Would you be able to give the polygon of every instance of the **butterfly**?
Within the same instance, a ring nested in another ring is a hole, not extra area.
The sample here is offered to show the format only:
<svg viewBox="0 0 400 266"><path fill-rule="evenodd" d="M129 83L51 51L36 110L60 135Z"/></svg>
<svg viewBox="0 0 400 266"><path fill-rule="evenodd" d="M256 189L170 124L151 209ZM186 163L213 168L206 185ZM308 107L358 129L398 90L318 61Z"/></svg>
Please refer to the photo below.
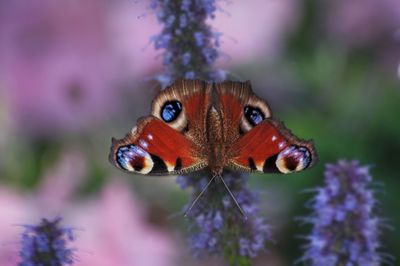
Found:
<svg viewBox="0 0 400 266"><path fill-rule="evenodd" d="M294 135L280 122L272 118L272 114L269 106L265 101L253 93L250 82L239 82L227 81L220 83L211 83L199 80L177 80L170 86L159 92L152 102L150 115L138 119L136 126L123 138L118 140L113 137L109 158L112 164L121 169L130 172L147 175L154 175L183 174L204 169L209 169L213 176L221 175L225 169L248 172L273 173L289 173L301 171L312 166L316 162L317 157L313 141L301 140Z"/></svg>

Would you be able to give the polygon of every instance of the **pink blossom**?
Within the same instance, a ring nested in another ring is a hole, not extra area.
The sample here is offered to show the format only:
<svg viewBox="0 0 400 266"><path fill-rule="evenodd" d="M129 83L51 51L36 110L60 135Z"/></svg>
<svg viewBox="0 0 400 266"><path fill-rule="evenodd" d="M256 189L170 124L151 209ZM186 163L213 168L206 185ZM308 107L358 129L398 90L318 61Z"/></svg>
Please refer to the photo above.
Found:
<svg viewBox="0 0 400 266"><path fill-rule="evenodd" d="M139 82L151 78L156 73L162 71L162 64L161 60L150 41L151 36L158 34L162 27L157 23L155 15L153 15L148 7L149 1L124 1L116 5L110 15L109 26L111 38L110 42L116 57L123 58L122 64L127 70L131 71L129 74L137 78Z"/></svg>
<svg viewBox="0 0 400 266"><path fill-rule="evenodd" d="M69 223L84 230L79 233L76 241L78 250L77 259L77 265L96 265L101 266L130 265L147 266L176 265L176 257L177 251L170 237L165 233L146 224L143 219L144 211L137 202L125 182L119 181L115 181L103 189L99 201L93 202L89 202L72 211L68 219Z"/></svg>
<svg viewBox="0 0 400 266"><path fill-rule="evenodd" d="M382 0L378 1L372 0L339 0L330 3L327 7L327 21L328 27L333 35L347 45L356 46L360 46L371 45L378 42L392 40L393 42L395 33L400 27L400 2L396 0Z"/></svg>
<svg viewBox="0 0 400 266"><path fill-rule="evenodd" d="M219 14L212 23L217 31L223 33L221 48L222 51L232 57L228 64L233 65L248 63L258 59L271 60L280 54L284 48L284 44L289 33L294 29L298 22L300 13L298 1L292 0L269 1L260 0L254 1L233 1L228 5L222 7L229 15L223 14ZM221 64L226 65L222 60Z"/></svg>
<svg viewBox="0 0 400 266"><path fill-rule="evenodd" d="M111 114L115 97L112 90L112 81L106 76L109 76L105 60L94 55L87 54L65 53L39 63L32 64L20 62L13 66L14 70L8 77L11 98L14 117L21 129L30 131L35 134L44 134L48 135L63 130L81 130L97 123Z"/></svg>
<svg viewBox="0 0 400 266"><path fill-rule="evenodd" d="M400 28L400 2L397 0L382 0L378 1L372 0L339 0L337 1L332 1L327 7L326 15L324 15L327 30L333 38L331 39L346 49L368 48L372 51L371 58L374 58L375 64L394 75L398 66L400 56L398 35Z"/></svg>
<svg viewBox="0 0 400 266"><path fill-rule="evenodd" d="M15 266L19 260L18 256L20 235L23 230L22 224L37 224L42 217L51 219L57 216L63 217L62 225L75 228L76 240L71 243L71 247L76 248L75 256L77 266L90 266L94 265L103 266L125 265L148 266L166 266L175 265L178 253L175 240L165 231L148 224L145 219L146 211L139 201L133 194L131 188L125 181L115 177L107 184L103 188L99 195L87 199L73 200L74 192L81 182L85 181L86 169L86 160L83 154L75 150L68 150L62 154L59 160L44 173L43 181L36 192L30 193L17 191L11 188L0 187L0 204L1 208L0 217L0 266Z"/></svg>
<svg viewBox="0 0 400 266"><path fill-rule="evenodd" d="M5 90L13 118L18 130L28 134L39 135L49 135L86 130L111 118L114 112L119 109L122 93L121 89L130 81L140 82L150 78L161 71L161 61L149 40L151 36L159 33L160 27L147 5L147 1L134 2L130 1L116 2L91 0L87 1L68 1L34 0L29 2L23 1L14 1L0 6L0 30L0 84ZM250 3L238 1L228 5L221 2L221 8L232 15L225 15L223 10L211 23L216 30L224 33L221 39L221 50L232 56L231 60L220 60L223 67L241 64L257 58L272 58L281 51L286 34L293 28L297 20L296 1L288 0L266 2L258 0Z"/></svg>
<svg viewBox="0 0 400 266"><path fill-rule="evenodd" d="M107 25L110 7L108 1L40 1L34 0L29 2L17 1L2 6L2 15L0 19L0 55L2 59L0 63L1 81L10 99L10 108L19 128L28 133L47 135L57 132L81 130L107 119L118 106L118 87L124 78L121 74L118 58L114 57L111 49L110 36Z"/></svg>
<svg viewBox="0 0 400 266"><path fill-rule="evenodd" d="M41 205L45 206L46 209L54 211L60 210L68 206L72 199L74 192L78 186L86 181L88 172L87 166L88 160L80 150L69 149L61 153L60 157L55 164L51 166L44 172L41 184L38 190L38 199Z"/></svg>

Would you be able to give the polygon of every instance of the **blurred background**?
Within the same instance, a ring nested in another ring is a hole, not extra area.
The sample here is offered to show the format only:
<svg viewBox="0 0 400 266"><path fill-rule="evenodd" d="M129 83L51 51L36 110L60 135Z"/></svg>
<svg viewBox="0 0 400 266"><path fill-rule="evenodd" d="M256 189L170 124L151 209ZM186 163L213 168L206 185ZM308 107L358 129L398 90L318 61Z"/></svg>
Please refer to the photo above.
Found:
<svg viewBox="0 0 400 266"><path fill-rule="evenodd" d="M173 177L145 177L125 174L112 166L107 160L111 137L121 137L132 128L138 117L149 114L151 101L158 91L152 77L162 72L160 51L155 51L149 39L161 30L146 1L74 0L60 1L42 0L0 1L0 265L14 265L18 259L19 224L37 223L41 217L63 216L65 224L77 228L76 255L78 265L223 265L216 257L196 262L188 252L185 238L187 229L186 220L179 212L187 202L190 191L180 190ZM249 1L220 1L216 19L209 22L222 34L220 48L223 53L217 65L236 79L251 81L255 92L269 102L276 117L300 137L314 139L321 161L307 172L287 176L271 175L254 175L250 180L250 186L258 189L261 195L262 214L273 228L274 243L268 245L269 253L258 256L254 265L290 265L301 256L302 237L311 229L294 220L309 213L305 205L312 195L301 191L323 184L324 163L345 159L358 159L363 164L371 165L379 204L378 214L388 219L395 231L384 229L382 237L382 252L400 257L400 181L398 168L400 156L400 92L398 70L400 59L400 2L396 0L278 0L253 0Z"/></svg>

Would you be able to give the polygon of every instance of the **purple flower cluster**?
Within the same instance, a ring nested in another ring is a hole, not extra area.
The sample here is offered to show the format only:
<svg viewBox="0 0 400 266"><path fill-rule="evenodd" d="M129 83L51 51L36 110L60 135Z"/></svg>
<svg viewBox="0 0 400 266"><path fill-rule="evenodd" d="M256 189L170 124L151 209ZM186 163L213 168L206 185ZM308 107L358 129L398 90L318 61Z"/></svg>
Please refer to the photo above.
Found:
<svg viewBox="0 0 400 266"><path fill-rule="evenodd" d="M248 175L233 173L224 173L223 177L226 184L232 192L246 216L241 213L219 177L214 180L190 211L188 211L189 203L184 210L187 214L190 224L189 229L191 234L189 238L190 245L195 255L202 256L207 254L216 255L221 255L233 265L249 265L249 259L256 256L258 252L264 249L265 243L270 237L270 232L263 219L257 216L259 211L257 197L246 185ZM165 68L165 73L158 76L158 80L164 87L177 78L198 79L217 81L221 81L225 78L224 71L214 69L213 65L219 54L218 50L220 33L213 32L205 20L214 18L216 9L216 0L152 0L150 8L155 11L158 19L163 25L163 29L160 34L152 38L156 49L164 49L163 61ZM200 174L193 174L188 176L181 176L176 180L182 189L189 187L193 189L190 203L194 201L207 185L210 179Z"/></svg>
<svg viewBox="0 0 400 266"><path fill-rule="evenodd" d="M73 230L70 228L64 228L60 226L61 218L56 218L52 220L43 219L39 225L24 225L25 230L22 235L20 256L22 260L19 264L19 266L30 266L45 265L52 266L73 265L73 249L68 247L69 242L74 240Z"/></svg>
<svg viewBox="0 0 400 266"><path fill-rule="evenodd" d="M313 225L312 233L307 238L308 243L305 254L301 260L310 262L310 265L320 265L329 266L344 265L349 266L353 265L366 266L371 266L380 265L381 258L377 251L380 246L378 239L380 219L372 213L376 204L373 191L367 187L372 181L368 166L360 166L358 161L347 161L341 160L336 164L327 164L325 174L325 186L317 189L317 193L312 203L313 215L305 220Z"/></svg>
<svg viewBox="0 0 400 266"><path fill-rule="evenodd" d="M178 77L182 78L193 79L197 78L207 80L222 80L224 77L222 71L213 70L212 66L219 54L217 48L219 45L219 40L220 34L213 31L210 26L205 23L208 18L214 18L214 14L217 9L215 0L179 0L175 1L169 0L151 0L150 8L156 12L157 19L163 26L162 33L152 37L152 40L156 49L164 49L163 56L163 63L166 68L166 72L157 78L165 87Z"/></svg>
<svg viewBox="0 0 400 266"><path fill-rule="evenodd" d="M200 257L206 254L222 254L228 260L232 260L237 261L239 257L246 258L252 258L265 248L265 242L271 239L269 227L265 223L263 219L257 216L259 212L257 195L246 186L248 175L244 175L239 173L229 173L223 176L225 182L232 192L244 212L246 217L241 213L235 203L222 183L217 177L214 181L193 207L187 214L188 218L192 223L190 227L191 235L189 240L191 247L196 255ZM193 187L192 202L204 188L208 182L209 178L201 176L195 176L182 176L177 179L178 184L183 188L189 187ZM188 204L184 210L187 210Z"/></svg>

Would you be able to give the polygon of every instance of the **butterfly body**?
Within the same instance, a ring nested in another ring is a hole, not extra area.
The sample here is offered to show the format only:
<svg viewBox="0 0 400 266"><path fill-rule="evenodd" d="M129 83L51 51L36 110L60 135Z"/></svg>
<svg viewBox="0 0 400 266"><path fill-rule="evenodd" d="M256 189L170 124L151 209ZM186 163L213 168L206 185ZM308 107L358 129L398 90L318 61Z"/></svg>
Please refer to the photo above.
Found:
<svg viewBox="0 0 400 266"><path fill-rule="evenodd" d="M300 140L289 132L282 124L272 118L271 112L266 102L254 94L249 83L235 82L212 83L196 80L178 80L168 88L160 92L153 101L151 115L138 120L137 124L125 138L118 140L113 139L110 154L110 161L120 169L141 174L155 175L180 174L207 168L215 175L220 175L225 168L242 171L285 173L300 171L312 165L316 160L316 153L312 142Z"/></svg>
<svg viewBox="0 0 400 266"><path fill-rule="evenodd" d="M211 106L207 114L206 120L207 142L206 149L203 149L203 154L208 160L207 164L213 174L217 175L222 173L224 167L229 164L229 159L233 157L232 151L229 148L233 142L233 136L225 134L226 131L224 127L223 119L214 106Z"/></svg>

